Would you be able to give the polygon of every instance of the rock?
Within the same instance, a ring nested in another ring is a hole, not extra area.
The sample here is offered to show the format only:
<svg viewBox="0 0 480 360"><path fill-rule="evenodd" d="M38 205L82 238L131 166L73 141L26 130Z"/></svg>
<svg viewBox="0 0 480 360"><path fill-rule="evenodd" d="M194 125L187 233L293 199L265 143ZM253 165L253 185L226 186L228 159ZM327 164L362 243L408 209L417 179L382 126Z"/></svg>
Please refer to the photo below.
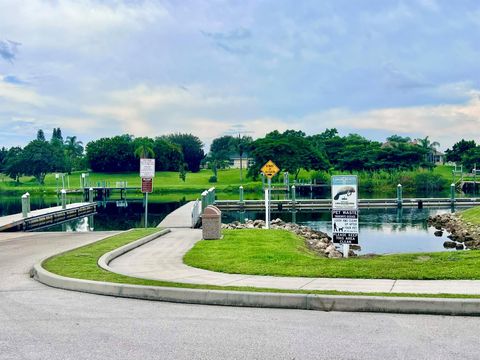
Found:
<svg viewBox="0 0 480 360"><path fill-rule="evenodd" d="M464 250L464 245L462 244L456 244L456 250Z"/></svg>
<svg viewBox="0 0 480 360"><path fill-rule="evenodd" d="M331 252L337 251L335 246L334 244L330 244L330 246L329 244L325 250L325 253L328 254Z"/></svg>
<svg viewBox="0 0 480 360"><path fill-rule="evenodd" d="M328 258L343 258L343 254L340 252L336 250L328 253Z"/></svg>
<svg viewBox="0 0 480 360"><path fill-rule="evenodd" d="M350 246L351 251L352 250L357 251L361 251L361 247L360 245L352 244Z"/></svg>
<svg viewBox="0 0 480 360"><path fill-rule="evenodd" d="M450 241L445 241L443 244L444 248L456 248L457 245L456 242Z"/></svg>
<svg viewBox="0 0 480 360"><path fill-rule="evenodd" d="M438 230L434 232L434 235L438 237L441 237L443 235L443 231L442 230Z"/></svg>

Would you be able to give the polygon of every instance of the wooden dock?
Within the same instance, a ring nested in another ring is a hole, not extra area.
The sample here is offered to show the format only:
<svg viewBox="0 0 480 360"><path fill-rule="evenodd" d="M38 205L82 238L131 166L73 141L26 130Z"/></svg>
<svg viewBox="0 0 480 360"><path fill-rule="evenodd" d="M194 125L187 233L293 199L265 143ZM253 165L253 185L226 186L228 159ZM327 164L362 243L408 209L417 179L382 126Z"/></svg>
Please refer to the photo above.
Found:
<svg viewBox="0 0 480 360"><path fill-rule="evenodd" d="M9 231L31 231L40 228L65 222L66 221L77 218L91 215L96 213L96 203L76 203L67 205L65 210L60 206L59 206L31 211L25 219L21 213L0 217L0 232Z"/></svg>
<svg viewBox="0 0 480 360"><path fill-rule="evenodd" d="M396 199L359 199L359 208L381 208L404 207L415 207L419 208L428 207L471 207L480 205L480 198L458 198L452 201L450 198L404 198L400 204ZM331 199L307 199L294 200L271 200L271 209L280 211L293 209L302 210L300 209L310 210L331 209ZM215 200L215 206L224 211L249 210L259 210L261 211L265 209L265 204L264 200L246 200L242 202L235 200Z"/></svg>

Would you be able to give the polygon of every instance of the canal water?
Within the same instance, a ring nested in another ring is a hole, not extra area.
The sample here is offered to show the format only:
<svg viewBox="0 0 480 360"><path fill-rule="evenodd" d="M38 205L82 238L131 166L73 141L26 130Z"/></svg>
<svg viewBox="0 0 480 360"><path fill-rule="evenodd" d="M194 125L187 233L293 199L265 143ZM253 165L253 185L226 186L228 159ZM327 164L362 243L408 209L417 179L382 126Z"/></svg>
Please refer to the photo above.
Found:
<svg viewBox="0 0 480 360"><path fill-rule="evenodd" d="M378 254L395 253L405 253L435 251L449 251L443 248L443 242L447 239L445 234L441 237L434 236L434 229L427 226L427 217L452 211L448 208L427 208L421 209L411 208L391 209L361 209L359 215L360 235L359 233L360 254L374 253ZM144 226L144 211L143 202L141 198L124 201L115 200L97 203L97 214L40 230L38 231L89 231L126 230L131 228ZM298 223L331 234L331 215L329 211L297 211L296 213L288 212L272 213L272 219L279 218L285 221ZM148 225L152 227L157 226L166 215L186 203L185 199L179 197L178 201L149 201L149 208ZM0 216L21 212L21 204L17 197L0 197ZM264 219L264 212L224 212L222 222L241 221L248 219ZM57 200L55 196L32 196L31 210L48 207L57 206ZM69 197L69 202L80 202L81 198Z"/></svg>
<svg viewBox="0 0 480 360"><path fill-rule="evenodd" d="M421 209L413 208L398 209L394 208L386 208L382 209L359 209L359 244L362 249L356 253L363 255L372 253L377 254L402 253L453 251L443 247L443 243L447 240L446 233L441 237L434 236L434 227L428 227L427 220L429 216L451 212L450 208L425 208ZM331 235L332 231L331 214L328 210L315 211L279 212L272 214L272 219L279 218L287 222L294 222L300 225L304 225ZM224 212L222 222L238 221L243 222L248 219L264 219L265 212Z"/></svg>

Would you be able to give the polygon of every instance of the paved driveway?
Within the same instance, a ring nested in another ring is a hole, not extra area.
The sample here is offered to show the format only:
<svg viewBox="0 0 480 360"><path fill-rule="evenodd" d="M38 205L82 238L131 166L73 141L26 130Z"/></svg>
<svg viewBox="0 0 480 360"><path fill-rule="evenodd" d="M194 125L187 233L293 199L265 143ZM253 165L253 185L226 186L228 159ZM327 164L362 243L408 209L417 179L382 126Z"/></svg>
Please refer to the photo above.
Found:
<svg viewBox="0 0 480 360"><path fill-rule="evenodd" d="M28 271L33 263L51 254L93 241L106 234L39 233L31 234L0 235L0 359L245 359L473 359L478 359L478 331L480 319L455 317L356 313L333 313L291 310L240 308L176 304L92 295L49 288L29 278Z"/></svg>

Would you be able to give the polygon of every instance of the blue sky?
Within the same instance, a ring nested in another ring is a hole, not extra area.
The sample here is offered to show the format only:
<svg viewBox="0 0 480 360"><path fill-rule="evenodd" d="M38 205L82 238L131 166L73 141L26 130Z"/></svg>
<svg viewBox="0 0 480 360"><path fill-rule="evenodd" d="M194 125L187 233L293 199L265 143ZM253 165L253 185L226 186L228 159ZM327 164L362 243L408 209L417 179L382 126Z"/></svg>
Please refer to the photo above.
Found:
<svg viewBox="0 0 480 360"><path fill-rule="evenodd" d="M61 127L65 135L76 135L85 142L100 137L128 133L138 136L153 136L176 132L192 132L206 143L226 133L239 130L255 137L272 130L299 129L311 135L335 126L343 135L354 131L379 141L394 133L415 138L428 135L445 149L461 138L480 140L480 1L403 0L227 1L113 1L1 0L0 5L0 146L25 145L40 127L50 134L52 127Z"/></svg>

